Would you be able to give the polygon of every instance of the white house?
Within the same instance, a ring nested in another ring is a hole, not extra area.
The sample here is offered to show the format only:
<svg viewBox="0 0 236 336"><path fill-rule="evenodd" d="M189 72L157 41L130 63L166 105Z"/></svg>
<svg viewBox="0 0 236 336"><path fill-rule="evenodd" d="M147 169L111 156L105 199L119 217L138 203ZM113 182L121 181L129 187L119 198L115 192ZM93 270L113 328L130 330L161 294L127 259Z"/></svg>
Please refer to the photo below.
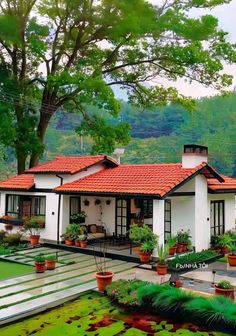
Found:
<svg viewBox="0 0 236 336"><path fill-rule="evenodd" d="M181 163L155 164L119 164L111 158L104 155L90 156L59 156L55 160L47 162L25 171L25 173L14 177L0 183L1 196L0 211L1 216L7 215L19 219L34 215L40 215L45 216L45 225L41 237L46 241L59 242L70 220L70 216L84 210L87 215L85 224L88 226L94 224L105 227L107 235L126 235L131 224L141 222L148 224L159 236L159 240L162 244L167 237L175 233L180 229L190 229L193 243L197 251L208 248L211 235L223 233L235 227L235 205L236 179L219 174L216 170L207 163L208 147L196 145L185 145ZM1 230L5 224L0 224ZM18 228L17 223L13 229Z"/></svg>

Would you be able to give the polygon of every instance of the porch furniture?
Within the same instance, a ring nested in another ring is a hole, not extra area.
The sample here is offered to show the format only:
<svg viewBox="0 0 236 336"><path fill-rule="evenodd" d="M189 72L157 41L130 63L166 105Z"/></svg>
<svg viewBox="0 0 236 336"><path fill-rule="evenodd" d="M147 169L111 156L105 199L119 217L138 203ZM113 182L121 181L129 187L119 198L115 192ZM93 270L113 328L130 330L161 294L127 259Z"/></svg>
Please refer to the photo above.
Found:
<svg viewBox="0 0 236 336"><path fill-rule="evenodd" d="M100 225L95 224L92 224L88 225L84 225L85 228L87 233L87 240L94 240L99 239L106 238L106 231L104 227Z"/></svg>

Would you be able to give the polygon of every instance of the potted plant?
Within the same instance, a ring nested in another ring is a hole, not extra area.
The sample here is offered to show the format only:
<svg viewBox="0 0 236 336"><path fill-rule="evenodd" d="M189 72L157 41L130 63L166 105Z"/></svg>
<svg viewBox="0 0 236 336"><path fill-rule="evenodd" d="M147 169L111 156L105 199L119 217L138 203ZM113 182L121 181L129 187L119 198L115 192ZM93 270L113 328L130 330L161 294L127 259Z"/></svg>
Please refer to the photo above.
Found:
<svg viewBox="0 0 236 336"><path fill-rule="evenodd" d="M224 234L219 236L219 245L221 249L221 251L224 255L225 254L229 253L230 249L229 249L232 242L232 239L229 234Z"/></svg>
<svg viewBox="0 0 236 336"><path fill-rule="evenodd" d="M169 255L174 255L176 253L177 249L177 248L176 244L177 240L175 236L171 237L170 236L167 240L167 243L169 247Z"/></svg>
<svg viewBox="0 0 236 336"><path fill-rule="evenodd" d="M89 206L90 203L89 200L85 199L84 202L85 207L86 206Z"/></svg>
<svg viewBox="0 0 236 336"><path fill-rule="evenodd" d="M153 251L156 246L156 242L152 241L147 241L143 243L142 244L140 248L139 254L140 262L143 263L149 263Z"/></svg>
<svg viewBox="0 0 236 336"><path fill-rule="evenodd" d="M46 256L45 259L45 265L47 270L54 270L56 266L56 256L52 255L48 255L50 256Z"/></svg>
<svg viewBox="0 0 236 336"><path fill-rule="evenodd" d="M231 243L230 248L231 252L229 253L227 257L228 257L228 261L229 265L235 267L236 265L236 245L232 244Z"/></svg>
<svg viewBox="0 0 236 336"><path fill-rule="evenodd" d="M33 216L33 217L26 219L24 223L24 231L29 232L30 238L30 244L34 246L39 244L40 234L44 226L44 220L39 216Z"/></svg>
<svg viewBox="0 0 236 336"><path fill-rule="evenodd" d="M190 230L188 230L184 231L183 229L177 232L177 242L179 246L180 244L182 247L182 251L180 246L178 250L178 245L177 247L177 253L179 249L180 252L186 252L188 248L188 246L190 242L191 235L190 234Z"/></svg>
<svg viewBox="0 0 236 336"><path fill-rule="evenodd" d="M95 201L95 205L100 205L101 204L101 200L100 199L96 199Z"/></svg>
<svg viewBox="0 0 236 336"><path fill-rule="evenodd" d="M214 236L211 236L210 246L211 246L210 250L214 250L220 253L221 251L220 240L220 236L216 235L212 235Z"/></svg>
<svg viewBox="0 0 236 336"><path fill-rule="evenodd" d="M96 279L97 283L98 290L103 292L106 290L106 286L108 286L112 281L114 274L112 271L107 270L106 263L106 247L105 242L104 244L100 244L100 251L99 255L100 256L94 255L97 272L95 274Z"/></svg>
<svg viewBox="0 0 236 336"><path fill-rule="evenodd" d="M35 265L36 273L41 273L45 272L45 256L43 255L38 255L34 257Z"/></svg>
<svg viewBox="0 0 236 336"><path fill-rule="evenodd" d="M13 225L11 221L12 219L13 221L14 217L9 215L5 215L1 217L1 218L5 224L4 226L6 231L11 231L13 229Z"/></svg>
<svg viewBox="0 0 236 336"><path fill-rule="evenodd" d="M168 266L166 260L168 253L169 249L168 245L161 245L157 247L158 259L157 267L157 271L158 275L166 275L167 273Z"/></svg>
<svg viewBox="0 0 236 336"><path fill-rule="evenodd" d="M229 281L223 280L216 284L215 285L215 294L220 295L222 295L234 300L234 288Z"/></svg>
<svg viewBox="0 0 236 336"><path fill-rule="evenodd" d="M71 215L70 218L70 223L73 224L80 224L85 223L85 218L86 220L87 214L83 211L80 212L76 214Z"/></svg>
<svg viewBox="0 0 236 336"><path fill-rule="evenodd" d="M80 243L80 246L84 248L87 247L88 244L87 237L85 234L82 234L78 236L78 239Z"/></svg>
<svg viewBox="0 0 236 336"><path fill-rule="evenodd" d="M80 241L78 239L78 235L79 235L81 231L81 227L80 225L75 223L70 223L68 227L66 233L69 234L70 238L66 240L72 240L72 246L73 244L73 240L75 244L75 246L79 247L80 245Z"/></svg>
<svg viewBox="0 0 236 336"><path fill-rule="evenodd" d="M157 235L153 233L149 226L144 224L145 225L140 226L136 224L132 224L130 229L129 238L140 246L137 250L137 252L139 255L141 262L145 262L143 260L144 257L147 263L150 259L153 249L156 247L157 243ZM148 243L148 246L147 244L143 243ZM143 255L146 254L146 256Z"/></svg>

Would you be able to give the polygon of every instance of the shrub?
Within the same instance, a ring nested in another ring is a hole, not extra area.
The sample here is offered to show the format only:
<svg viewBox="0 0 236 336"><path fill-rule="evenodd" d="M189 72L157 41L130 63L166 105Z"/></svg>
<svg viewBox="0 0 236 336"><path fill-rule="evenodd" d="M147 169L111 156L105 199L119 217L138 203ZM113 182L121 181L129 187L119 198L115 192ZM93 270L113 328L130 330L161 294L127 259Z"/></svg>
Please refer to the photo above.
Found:
<svg viewBox="0 0 236 336"><path fill-rule="evenodd" d="M190 237L191 239L190 230L185 230L187 231L181 230L177 232L177 242L180 243L189 243Z"/></svg>
<svg viewBox="0 0 236 336"><path fill-rule="evenodd" d="M154 248L156 246L157 242L157 235L153 233L153 232L148 225L139 226L136 224L132 224L131 227L129 235L130 239L132 239L135 243L142 244L146 242L148 242L154 244Z"/></svg>
<svg viewBox="0 0 236 336"><path fill-rule="evenodd" d="M4 241L8 246L15 246L19 245L23 236L23 234L19 232L15 232L17 233L10 233L5 236Z"/></svg>
<svg viewBox="0 0 236 336"><path fill-rule="evenodd" d="M217 285L217 287L224 289L230 289L234 288L229 281L225 280L221 280Z"/></svg>
<svg viewBox="0 0 236 336"><path fill-rule="evenodd" d="M170 248L166 245L161 245L157 247L158 260L158 264L165 265L166 263L166 259L168 255L169 249Z"/></svg>
<svg viewBox="0 0 236 336"><path fill-rule="evenodd" d="M131 306L138 306L139 304L138 298L137 295L139 289L147 284L147 282L146 282L134 279L136 280L119 280L112 283L106 288L107 292L107 295L113 299L115 299L119 304Z"/></svg>
<svg viewBox="0 0 236 336"><path fill-rule="evenodd" d="M151 284L149 283L143 286L142 286L138 289L137 296L139 304L150 308L158 295L166 289L170 289L172 287L168 284L163 285L157 284Z"/></svg>
<svg viewBox="0 0 236 336"><path fill-rule="evenodd" d="M216 251L208 250L204 251L195 253L190 253L186 255L180 256L176 256L175 258L168 260L168 265L169 269L175 269L179 266L178 265L184 266L185 265L190 265L190 266L195 263L199 263L207 260L208 259L215 257L219 255Z"/></svg>
<svg viewBox="0 0 236 336"><path fill-rule="evenodd" d="M4 230L0 230L0 243L2 243L3 242L7 232Z"/></svg>

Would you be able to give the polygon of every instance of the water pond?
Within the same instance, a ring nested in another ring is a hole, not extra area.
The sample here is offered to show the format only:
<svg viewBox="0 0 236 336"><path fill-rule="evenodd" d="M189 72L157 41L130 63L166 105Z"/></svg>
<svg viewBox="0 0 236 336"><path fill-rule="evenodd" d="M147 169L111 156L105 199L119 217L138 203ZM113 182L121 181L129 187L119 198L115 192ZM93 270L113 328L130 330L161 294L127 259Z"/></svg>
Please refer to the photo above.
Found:
<svg viewBox="0 0 236 336"><path fill-rule="evenodd" d="M43 313L8 326L1 328L0 332L1 336L28 336L32 335L41 336L61 336L117 336L121 335L128 336L149 336L153 335L162 336L178 335L193 336L226 336L226 334L218 332L212 332L201 329L189 323L177 324L170 320L164 320L156 316L130 313L126 312L119 308L106 297L94 292L82 296L77 300Z"/></svg>

